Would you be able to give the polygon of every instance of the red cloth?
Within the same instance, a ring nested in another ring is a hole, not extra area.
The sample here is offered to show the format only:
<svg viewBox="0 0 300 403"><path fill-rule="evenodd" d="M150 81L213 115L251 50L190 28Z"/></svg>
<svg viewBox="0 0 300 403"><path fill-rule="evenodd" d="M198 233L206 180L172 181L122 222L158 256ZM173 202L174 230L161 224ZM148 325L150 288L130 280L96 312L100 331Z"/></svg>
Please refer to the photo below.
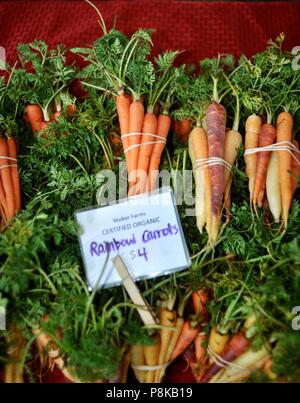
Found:
<svg viewBox="0 0 300 403"><path fill-rule="evenodd" d="M112 25L114 16L117 16L117 28L129 34L141 27L146 28L155 28L154 40L156 53L166 49L181 49L187 51L179 57L184 61L196 63L202 58L215 56L219 52L240 55L243 51L248 56L264 49L269 38L275 38L281 31L286 33L286 45L288 49L300 44L300 4L292 2L212 2L161 0L116 0L100 1L94 0L96 5L100 9L109 29ZM6 47L7 59L10 63L14 62L16 55L16 47L19 42L29 42L35 39L45 40L51 45L64 42L68 47L79 46L84 46L93 42L101 33L96 12L84 1L59 0L25 1L0 1L0 46Z"/></svg>

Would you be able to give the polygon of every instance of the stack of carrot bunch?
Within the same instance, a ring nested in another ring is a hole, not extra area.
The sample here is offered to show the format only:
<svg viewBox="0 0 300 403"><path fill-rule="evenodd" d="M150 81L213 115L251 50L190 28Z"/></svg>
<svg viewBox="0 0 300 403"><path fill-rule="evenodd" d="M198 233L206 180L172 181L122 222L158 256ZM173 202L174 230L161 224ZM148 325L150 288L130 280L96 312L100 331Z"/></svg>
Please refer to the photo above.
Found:
<svg viewBox="0 0 300 403"><path fill-rule="evenodd" d="M265 198L276 223L282 219L285 228L287 228L289 212L300 174L300 160L299 145L297 140L293 139L293 117L290 112L284 111L277 116L276 127L272 124L272 119L269 115L267 123L262 124L262 119L257 115L253 114L249 116L246 122L245 147L245 151L246 173L249 180L249 184L250 202L257 213L257 207L263 207Z"/></svg>
<svg viewBox="0 0 300 403"><path fill-rule="evenodd" d="M131 100L131 97L125 94L121 94L116 97L116 102L120 126L121 136L127 166L129 187L128 194L132 195L154 190L156 183L161 157L166 143L166 139L170 129L171 123L171 119L169 115L162 112L158 116L155 114L152 106L148 106L146 113L142 100Z"/></svg>
<svg viewBox="0 0 300 403"><path fill-rule="evenodd" d="M21 208L21 195L19 175L17 161L17 148L15 139L11 137L7 138L1 135L0 140L0 203L1 225L1 229L5 228L8 223L12 220L15 215Z"/></svg>

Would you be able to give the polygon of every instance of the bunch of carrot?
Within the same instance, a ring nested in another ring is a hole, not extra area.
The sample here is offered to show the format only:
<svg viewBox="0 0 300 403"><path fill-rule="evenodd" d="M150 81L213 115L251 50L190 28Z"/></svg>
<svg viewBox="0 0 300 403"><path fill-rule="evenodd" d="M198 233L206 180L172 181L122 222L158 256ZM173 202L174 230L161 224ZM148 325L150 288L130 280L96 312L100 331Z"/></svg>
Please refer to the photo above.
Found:
<svg viewBox="0 0 300 403"><path fill-rule="evenodd" d="M1 135L0 140L0 206L1 224L1 228L5 227L13 218L17 212L21 209L21 196L19 175L17 163L17 145L15 139L11 137L7 138Z"/></svg>
<svg viewBox="0 0 300 403"><path fill-rule="evenodd" d="M235 127L231 130L226 130L226 110L220 103L213 101L208 107L206 111L206 119L205 123L206 129L196 126L191 132L189 138L189 153L193 164L196 190L196 218L198 229L202 233L204 225L208 234L212 245L216 242L220 230L222 209L222 199L226 208L228 221L231 201L231 189L232 179L231 168L236 159L238 150L241 144L241 135Z"/></svg>
<svg viewBox="0 0 300 403"><path fill-rule="evenodd" d="M147 110L146 113L142 99L135 100L123 92L116 96L116 103L120 128L125 155L128 174L129 190L129 195L132 195L154 190L156 186L157 176L162 154L171 125L171 119L169 115L161 113L157 116L153 110Z"/></svg>
<svg viewBox="0 0 300 403"><path fill-rule="evenodd" d="M253 149L262 147L271 146L275 143L280 143L277 145L287 147L284 150L280 149L272 151L263 151L245 155L246 168L246 172L249 182L250 202L256 212L258 207L262 207L266 196L271 213L277 223L281 218L286 229L288 222L288 218L293 196L296 189L300 173L299 154L299 145L297 141L293 139L293 116L288 112L284 111L277 116L276 127L269 121L263 124L261 118L256 115L250 115L246 121L245 150ZM294 149L289 145L294 144Z"/></svg>

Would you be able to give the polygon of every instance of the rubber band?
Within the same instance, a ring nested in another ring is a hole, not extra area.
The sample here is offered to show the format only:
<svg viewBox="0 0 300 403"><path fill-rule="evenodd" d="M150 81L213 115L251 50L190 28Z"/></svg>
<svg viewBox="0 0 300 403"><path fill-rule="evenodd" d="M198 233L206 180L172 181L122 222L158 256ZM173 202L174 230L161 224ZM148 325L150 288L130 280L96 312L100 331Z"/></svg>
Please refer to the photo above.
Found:
<svg viewBox="0 0 300 403"><path fill-rule="evenodd" d="M164 364L152 366L142 365L131 365L132 369L134 369L144 371L156 371L158 370L165 369L169 366L171 362L169 362Z"/></svg>
<svg viewBox="0 0 300 403"><path fill-rule="evenodd" d="M133 136L140 135L150 136L155 138L159 138L158 139L166 141L165 137L155 134L149 133L136 132L133 132L129 133L121 135L121 139L126 138Z"/></svg>
<svg viewBox="0 0 300 403"><path fill-rule="evenodd" d="M228 361L224 359L219 355L211 350L209 346L207 349L207 351L209 355L219 367L224 368L229 367L234 368L239 370L244 371L248 368Z"/></svg>
<svg viewBox="0 0 300 403"><path fill-rule="evenodd" d="M296 157L295 153L300 154L300 152L296 146L290 142L288 141L280 141L282 142L275 143L264 147L250 148L246 150L245 149L244 156L254 154L260 152L283 151L288 151L299 165L300 165L300 160Z"/></svg>
<svg viewBox="0 0 300 403"><path fill-rule="evenodd" d="M17 161L17 159L15 158L10 157L6 156L0 156L0 159L5 159L13 161Z"/></svg>
<svg viewBox="0 0 300 403"><path fill-rule="evenodd" d="M126 148L125 150L124 148L124 152L125 154L130 151L141 146L146 145L163 144L167 143L166 142L161 140L157 141L152 141L135 144Z"/></svg>
<svg viewBox="0 0 300 403"><path fill-rule="evenodd" d="M218 157L209 157L211 158L206 158L196 159L195 162L194 167L195 165L195 169L204 169L204 168L213 166L217 165L221 165L223 166L230 171L231 171L232 167L229 163L222 158Z"/></svg>
<svg viewBox="0 0 300 403"><path fill-rule="evenodd" d="M156 134L148 133L134 132L130 132L132 133L129 133L121 135L121 139L133 136L140 135L150 136L158 139L158 141L149 141L135 144L130 146L123 150L125 154L141 146L146 145L165 144L166 144L166 138Z"/></svg>
<svg viewBox="0 0 300 403"><path fill-rule="evenodd" d="M16 164L12 164L10 165L0 165L0 169L8 168L13 167L19 168L18 167L18 165Z"/></svg>

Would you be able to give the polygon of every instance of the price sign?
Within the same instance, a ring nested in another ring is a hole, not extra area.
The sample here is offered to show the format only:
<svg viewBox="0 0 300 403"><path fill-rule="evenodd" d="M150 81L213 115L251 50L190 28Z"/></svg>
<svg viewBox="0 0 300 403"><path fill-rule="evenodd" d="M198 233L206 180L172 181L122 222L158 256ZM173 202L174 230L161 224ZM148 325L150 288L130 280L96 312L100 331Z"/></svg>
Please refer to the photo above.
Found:
<svg viewBox="0 0 300 403"><path fill-rule="evenodd" d="M137 280L156 277L184 269L190 266L190 260L182 229L171 188L164 188L157 192L130 198L113 205L86 210L76 211L75 216L81 228L81 232L79 236L82 255L86 274L89 285L93 288L116 286L121 284L121 279L112 262L113 257L120 256L134 279Z"/></svg>

